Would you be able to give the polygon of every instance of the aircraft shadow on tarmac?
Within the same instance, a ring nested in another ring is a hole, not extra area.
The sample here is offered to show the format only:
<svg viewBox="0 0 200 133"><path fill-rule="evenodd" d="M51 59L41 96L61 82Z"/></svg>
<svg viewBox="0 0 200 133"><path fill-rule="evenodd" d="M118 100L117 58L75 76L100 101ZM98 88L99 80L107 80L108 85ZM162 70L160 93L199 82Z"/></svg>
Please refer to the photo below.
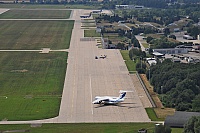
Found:
<svg viewBox="0 0 200 133"><path fill-rule="evenodd" d="M126 108L130 109L133 108L137 108L141 106L125 106L128 105L132 105L137 103L121 103L119 104L102 104L98 106L94 107L96 108L107 107L111 107L112 106L113 107L114 106Z"/></svg>

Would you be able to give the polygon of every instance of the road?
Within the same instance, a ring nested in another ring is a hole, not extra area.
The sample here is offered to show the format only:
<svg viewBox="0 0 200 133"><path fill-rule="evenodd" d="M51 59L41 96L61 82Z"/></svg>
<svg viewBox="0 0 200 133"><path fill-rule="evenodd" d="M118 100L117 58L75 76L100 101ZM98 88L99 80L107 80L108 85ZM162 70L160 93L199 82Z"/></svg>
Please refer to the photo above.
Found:
<svg viewBox="0 0 200 133"><path fill-rule="evenodd" d="M145 37L139 35L135 35L136 39L138 40L141 47L141 50L144 51L145 51L145 48L142 43L147 43L146 40L142 39Z"/></svg>
<svg viewBox="0 0 200 133"><path fill-rule="evenodd" d="M119 50L112 50L100 49L96 46L97 42L95 41L87 41L83 39L84 35L84 31L81 27L81 21L79 16L84 14L84 10L78 9L73 11L72 19L76 20L75 21L71 39L68 58L67 63L68 63L64 85L60 109L58 117L53 118L44 120L24 121L1 121L0 124L6 124L39 123L76 123L111 122L151 122L144 108L136 90L133 82L130 76L126 66L122 57ZM114 96L118 96L121 89L124 90L132 90L134 93L128 93L127 96L130 99L125 99L124 103L118 106L103 106L93 105L92 102L95 96L99 95L100 96L109 95ZM100 56L103 55L107 55L107 58L103 59L95 59L95 56Z"/></svg>

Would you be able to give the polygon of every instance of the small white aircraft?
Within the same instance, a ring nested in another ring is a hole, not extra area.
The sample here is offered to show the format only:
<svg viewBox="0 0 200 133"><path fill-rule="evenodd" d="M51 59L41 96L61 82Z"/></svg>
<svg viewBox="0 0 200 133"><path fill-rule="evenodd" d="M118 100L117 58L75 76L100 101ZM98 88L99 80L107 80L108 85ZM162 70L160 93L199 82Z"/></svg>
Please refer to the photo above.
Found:
<svg viewBox="0 0 200 133"><path fill-rule="evenodd" d="M94 101L91 103L96 104L117 104L124 101L126 93L129 92L133 92L131 91L124 91L120 90L120 93L119 97L105 96L99 97L101 96L96 96Z"/></svg>

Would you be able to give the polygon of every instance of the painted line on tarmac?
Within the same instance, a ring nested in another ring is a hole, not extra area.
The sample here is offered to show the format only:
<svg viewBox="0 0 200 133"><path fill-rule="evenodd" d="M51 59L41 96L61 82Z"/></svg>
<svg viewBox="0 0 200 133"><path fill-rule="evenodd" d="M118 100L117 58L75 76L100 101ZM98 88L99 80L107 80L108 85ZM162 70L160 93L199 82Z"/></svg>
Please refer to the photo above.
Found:
<svg viewBox="0 0 200 133"><path fill-rule="evenodd" d="M91 78L91 74L89 75L90 81L90 89L91 101L91 110L93 116L93 111L92 98L92 85Z"/></svg>

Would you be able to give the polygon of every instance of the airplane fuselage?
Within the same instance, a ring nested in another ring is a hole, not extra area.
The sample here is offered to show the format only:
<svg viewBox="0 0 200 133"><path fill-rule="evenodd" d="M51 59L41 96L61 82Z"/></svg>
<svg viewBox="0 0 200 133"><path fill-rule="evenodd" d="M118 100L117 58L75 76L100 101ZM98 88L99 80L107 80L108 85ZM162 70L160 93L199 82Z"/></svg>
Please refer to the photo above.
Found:
<svg viewBox="0 0 200 133"><path fill-rule="evenodd" d="M124 98L120 99L117 97L113 97L105 96L103 97L97 96L96 95L95 100L97 100L97 102L94 102L94 104L116 104L124 101ZM107 99L102 101L100 100L98 101L98 99L103 99L101 98L105 99Z"/></svg>

